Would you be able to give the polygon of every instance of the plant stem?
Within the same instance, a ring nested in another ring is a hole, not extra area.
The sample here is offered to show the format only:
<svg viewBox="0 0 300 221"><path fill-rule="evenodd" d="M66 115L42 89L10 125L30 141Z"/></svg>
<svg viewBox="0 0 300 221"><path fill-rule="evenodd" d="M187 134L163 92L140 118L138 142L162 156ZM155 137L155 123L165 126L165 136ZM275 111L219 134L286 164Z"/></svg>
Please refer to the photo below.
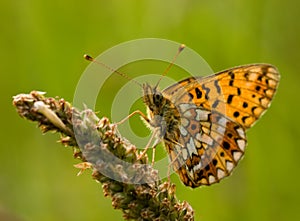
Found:
<svg viewBox="0 0 300 221"><path fill-rule="evenodd" d="M13 97L13 104L21 117L37 122L43 133L50 131L58 132L62 135L59 141L66 146L72 147L74 157L79 159L84 162L74 166L81 169L80 173L86 169L92 168L93 172L92 175L94 179L102 184L104 196L112 198L112 206L116 209L120 209L123 213L124 220L194 220L194 213L192 207L185 201L179 202L175 195L175 185L168 182L163 182L159 179L158 172L148 165L148 155L140 156L136 147L120 135L117 130L116 125L110 123L106 117L99 119L93 111L89 109L81 111L76 109L63 99L48 98L44 96L44 92L33 91L29 94L20 94Z"/></svg>

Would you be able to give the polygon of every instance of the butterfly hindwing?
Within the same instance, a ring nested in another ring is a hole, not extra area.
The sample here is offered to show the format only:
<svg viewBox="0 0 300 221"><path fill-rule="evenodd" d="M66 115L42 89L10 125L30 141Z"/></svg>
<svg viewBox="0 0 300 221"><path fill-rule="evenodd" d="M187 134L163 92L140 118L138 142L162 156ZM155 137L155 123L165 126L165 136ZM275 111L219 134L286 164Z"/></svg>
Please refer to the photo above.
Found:
<svg viewBox="0 0 300 221"><path fill-rule="evenodd" d="M179 175L182 181L188 186L195 187L202 185L209 185L218 182L225 177L229 175L242 157L246 145L246 141L244 129L237 124L217 112L213 112L205 110L192 104L182 104L178 106L181 114L180 136L178 141L181 145L175 145L171 143L165 142L167 149L170 154L171 161L174 169Z"/></svg>

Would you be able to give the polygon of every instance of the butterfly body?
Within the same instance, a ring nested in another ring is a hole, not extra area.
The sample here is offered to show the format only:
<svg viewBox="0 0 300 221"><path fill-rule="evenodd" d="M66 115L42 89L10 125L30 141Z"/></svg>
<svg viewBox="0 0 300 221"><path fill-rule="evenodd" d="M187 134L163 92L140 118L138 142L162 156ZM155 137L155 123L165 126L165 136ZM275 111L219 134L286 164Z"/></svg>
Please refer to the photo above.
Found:
<svg viewBox="0 0 300 221"><path fill-rule="evenodd" d="M232 171L236 166L244 153L246 145L246 130L252 126L260 117L269 106L274 95L279 81L279 74L276 68L267 64L254 64L234 68L206 77L191 77L177 83L160 92L156 87L152 87L147 84L143 85L143 99L147 109L150 127L157 131L156 135L158 140L162 140L168 153L174 170L178 173L180 178L184 184L193 188L203 185L211 185L230 175Z"/></svg>
<svg viewBox="0 0 300 221"><path fill-rule="evenodd" d="M153 129L157 129L157 139L163 139L166 141L174 140L179 136L180 114L175 106L168 98L155 88L153 88L148 84L144 84L143 87L144 93L143 100L147 107L147 111L149 122L149 126Z"/></svg>

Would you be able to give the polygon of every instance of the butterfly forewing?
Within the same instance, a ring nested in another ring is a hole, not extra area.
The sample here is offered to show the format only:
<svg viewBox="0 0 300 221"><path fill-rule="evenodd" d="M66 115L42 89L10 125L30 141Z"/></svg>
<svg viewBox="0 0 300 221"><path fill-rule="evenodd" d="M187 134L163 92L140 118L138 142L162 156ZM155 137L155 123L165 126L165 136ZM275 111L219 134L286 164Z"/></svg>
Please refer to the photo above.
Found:
<svg viewBox="0 0 300 221"><path fill-rule="evenodd" d="M253 125L255 122L269 106L274 95L279 81L279 74L276 68L270 65L264 64L254 64L234 68L206 77L188 78L168 88L163 91L164 96L172 102L176 107L180 115L180 124L177 135L178 137L175 143L164 140L168 152L174 169L179 175L184 184L188 186L195 187L202 185L209 185L218 182L223 178L229 175L242 157L244 153L246 142L245 130Z"/></svg>
<svg viewBox="0 0 300 221"><path fill-rule="evenodd" d="M254 64L252 65L247 65L234 68L206 77L194 77L186 79L164 90L164 92L174 103L191 102L206 109L211 110L213 109L227 116L246 128L251 127L255 122L269 106L277 88L280 76L277 70L274 66L266 64Z"/></svg>

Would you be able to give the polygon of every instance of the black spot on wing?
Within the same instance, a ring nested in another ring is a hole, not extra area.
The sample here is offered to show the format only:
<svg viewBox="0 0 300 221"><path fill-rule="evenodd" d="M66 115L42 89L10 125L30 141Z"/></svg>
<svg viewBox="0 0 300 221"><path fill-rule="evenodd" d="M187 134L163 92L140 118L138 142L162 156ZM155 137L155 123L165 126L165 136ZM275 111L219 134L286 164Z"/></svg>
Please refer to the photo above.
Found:
<svg viewBox="0 0 300 221"><path fill-rule="evenodd" d="M255 106L254 105L251 109L252 112L255 116L255 113L254 112L257 107Z"/></svg>
<svg viewBox="0 0 300 221"><path fill-rule="evenodd" d="M218 160L214 159L213 160L212 162L215 167L218 163Z"/></svg>
<svg viewBox="0 0 300 221"><path fill-rule="evenodd" d="M205 99L209 100L209 98L210 88L206 87L205 86L204 84L202 87L204 91L205 89Z"/></svg>
<svg viewBox="0 0 300 221"><path fill-rule="evenodd" d="M262 75L265 76L267 75L268 71L268 67L262 67Z"/></svg>
<svg viewBox="0 0 300 221"><path fill-rule="evenodd" d="M232 80L235 78L235 74L231 71L229 71L228 74Z"/></svg>
<svg viewBox="0 0 300 221"><path fill-rule="evenodd" d="M210 166L208 164L205 168L206 171L210 170Z"/></svg>
<svg viewBox="0 0 300 221"><path fill-rule="evenodd" d="M214 80L214 85L216 88L217 89L217 93L220 94L221 93L221 89L219 85L217 79L215 82Z"/></svg>
<svg viewBox="0 0 300 221"><path fill-rule="evenodd" d="M193 125L192 123L191 128L193 130L197 129L197 127L194 123Z"/></svg>
<svg viewBox="0 0 300 221"><path fill-rule="evenodd" d="M218 106L219 102L219 100L217 100L212 104L212 108L216 108Z"/></svg>
<svg viewBox="0 0 300 221"><path fill-rule="evenodd" d="M202 91L198 88L196 86L195 91L197 99L200 99L202 96Z"/></svg>
<svg viewBox="0 0 300 221"><path fill-rule="evenodd" d="M247 118L249 118L249 116L246 116L242 117L242 121L245 125Z"/></svg>
<svg viewBox="0 0 300 221"><path fill-rule="evenodd" d="M236 110L233 114L233 115L235 118L239 117L240 113L237 111Z"/></svg>
<svg viewBox="0 0 300 221"><path fill-rule="evenodd" d="M260 75L259 75L257 79L257 81L261 81L260 82L262 81L262 77L264 76Z"/></svg>
<svg viewBox="0 0 300 221"><path fill-rule="evenodd" d="M227 150L231 149L230 148L230 145L227 141L223 141L223 147Z"/></svg>
<svg viewBox="0 0 300 221"><path fill-rule="evenodd" d="M227 99L227 103L230 104L232 103L233 95L229 95Z"/></svg>

